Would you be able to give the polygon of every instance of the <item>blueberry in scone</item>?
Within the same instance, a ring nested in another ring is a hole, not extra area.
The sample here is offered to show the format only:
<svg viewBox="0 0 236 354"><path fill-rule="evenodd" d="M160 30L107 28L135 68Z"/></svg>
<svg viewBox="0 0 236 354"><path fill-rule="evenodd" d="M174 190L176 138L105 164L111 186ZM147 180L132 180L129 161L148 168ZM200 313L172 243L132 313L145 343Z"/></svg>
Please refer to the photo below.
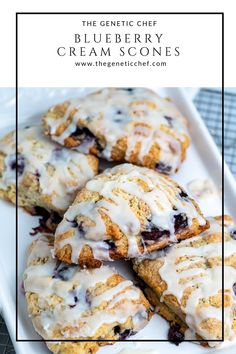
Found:
<svg viewBox="0 0 236 354"><path fill-rule="evenodd" d="M82 98L65 102L52 107L44 116L45 133L55 141L64 146L88 153L94 154L107 160L124 162L124 161L154 169L166 174L170 174L177 171L185 157L190 140L187 129L186 120L173 103L168 99L164 99L151 90L143 88L126 89L122 88L105 88L89 94Z"/></svg>
<svg viewBox="0 0 236 354"><path fill-rule="evenodd" d="M16 136L15 132L11 132L0 140L0 197L16 203L16 172L18 177L18 205L30 209L34 214L34 207L39 207L62 214L72 202L76 192L83 187L85 183L97 173L98 169L98 162L97 158L91 155L85 155L76 151L69 150L54 143L49 139L45 137L40 126L32 126L18 131L18 136L17 157L16 154Z"/></svg>
<svg viewBox="0 0 236 354"><path fill-rule="evenodd" d="M141 330L148 322L152 315L149 303L139 288L119 274L114 268L107 266L95 269L84 269L77 266L62 263L52 257L53 243L53 238L41 236L31 244L28 256L27 267L24 273L24 286L29 314L32 320L35 330L46 340L59 340L55 342L47 342L48 347L53 353L76 354L96 353L101 345L110 344L105 342L99 342L99 340L113 340L126 339ZM98 340L96 342L78 342L86 339ZM70 340L79 340L76 342L59 342L63 339Z"/></svg>
<svg viewBox="0 0 236 354"><path fill-rule="evenodd" d="M121 258L134 258L164 247L179 240L191 237L206 229L208 225L198 206L182 189L178 184L166 176L150 169L129 164L122 164L106 170L88 182L84 188L78 193L73 203L66 212L62 221L57 227L55 235L55 255L61 260L68 263L77 263L91 267L99 267L103 260L113 260Z"/></svg>
<svg viewBox="0 0 236 354"><path fill-rule="evenodd" d="M225 215L222 221L222 217L208 217L210 228L199 235L167 248L165 254L155 252L143 259L135 259L134 264L134 269L138 275L146 284L144 291L150 301L156 308L158 313L172 323L168 337L173 343L178 344L185 338L191 340L203 340L203 345L217 346L222 338L222 332L224 332L224 340L233 340L236 336L236 241L234 237L235 228L231 217ZM224 226L224 289L222 282L222 253L223 249L222 240L222 222ZM222 308L222 295L224 300L224 308ZM222 309L224 313L224 323L222 316Z"/></svg>

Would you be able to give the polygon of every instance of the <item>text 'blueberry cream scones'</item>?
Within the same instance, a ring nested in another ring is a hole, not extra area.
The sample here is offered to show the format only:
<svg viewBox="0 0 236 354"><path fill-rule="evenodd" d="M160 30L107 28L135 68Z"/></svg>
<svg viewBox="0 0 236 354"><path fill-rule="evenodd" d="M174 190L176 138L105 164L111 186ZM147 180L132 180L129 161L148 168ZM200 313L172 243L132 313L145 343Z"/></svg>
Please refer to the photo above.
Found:
<svg viewBox="0 0 236 354"><path fill-rule="evenodd" d="M176 172L185 157L187 148L190 142L185 119L174 104L168 99L164 99L151 90L143 88L105 88L81 98L64 102L53 107L44 115L45 131L53 140L67 147L94 154L107 160L124 162L125 161L158 170L163 173L170 174Z"/></svg>
<svg viewBox="0 0 236 354"><path fill-rule="evenodd" d="M18 131L18 145L17 150L18 152L16 160L16 139L15 132L10 133L0 140L0 196L14 203L16 202L16 170L18 175L18 205L28 208L41 207L61 214L66 210L73 200L77 191L91 178L98 172L98 162L97 158L91 155L85 155L78 152L69 150L58 145L52 142L43 135L42 128L38 126L32 126Z"/></svg>
<svg viewBox="0 0 236 354"><path fill-rule="evenodd" d="M106 342L99 342L99 340L114 340L124 339L134 334L147 324L152 315L149 303L139 288L135 287L132 282L126 279L109 266L105 266L95 269L83 269L78 266L72 266L58 261L52 257L53 238L41 237L30 245L27 267L24 273L24 286L29 314L36 330L45 340L58 339L58 342L48 342L48 346L53 353L62 354L94 354L101 345L110 344ZM80 340L91 339L98 340L97 342L60 342L60 339L76 339Z"/></svg>
<svg viewBox="0 0 236 354"><path fill-rule="evenodd" d="M199 235L168 248L164 256L154 252L151 259L138 259L134 261L134 269L142 280L149 286L145 292L151 303L156 306L157 312L174 324L169 330L169 339L177 342L184 339L184 331L186 339L194 340L199 339L203 340L210 346L217 346L222 338L222 330L224 330L224 340L233 340L236 336L236 229L230 216L224 216L224 291L222 288L222 217L209 218L210 228ZM222 299L224 295L224 329L222 322Z"/></svg>
<svg viewBox="0 0 236 354"><path fill-rule="evenodd" d="M209 226L197 205L181 188L178 184L164 175L144 167L140 167L130 164L122 164L106 170L88 182L85 187L77 195L73 203L66 212L62 221L57 227L55 235L55 254L59 259L68 263L77 263L91 267L97 267L101 265L101 261L123 258L133 258L164 247L181 239L187 238L197 234Z"/></svg>

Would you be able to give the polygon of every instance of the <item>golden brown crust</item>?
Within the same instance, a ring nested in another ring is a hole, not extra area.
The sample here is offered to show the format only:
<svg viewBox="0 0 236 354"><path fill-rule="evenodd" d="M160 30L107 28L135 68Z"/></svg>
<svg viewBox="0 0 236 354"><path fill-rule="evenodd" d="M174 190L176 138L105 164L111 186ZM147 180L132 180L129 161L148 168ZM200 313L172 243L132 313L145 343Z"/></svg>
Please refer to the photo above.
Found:
<svg viewBox="0 0 236 354"><path fill-rule="evenodd" d="M132 335L145 326L152 317L152 313L149 302L139 289L112 268L105 266L100 269L87 270L68 266L64 264L60 264L51 256L52 246L52 238L42 237L32 243L28 251L28 258L27 267L24 274L24 282L28 311L37 332L43 337L45 341L53 339L59 341L54 343L46 343L53 353L62 353L66 354L77 353L85 354L94 353L103 345L110 344L109 341L123 339ZM60 342L60 339L73 340L79 340L76 342ZM86 342L86 340L98 340L95 342ZM101 343L100 340L108 340Z"/></svg>
<svg viewBox="0 0 236 354"><path fill-rule="evenodd" d="M109 250L109 255L112 260L118 260L124 258L129 258L128 253L128 244L126 235L121 232L121 230L116 227L112 227L109 225L110 219L106 226L107 234L111 236L112 240L116 240L116 249ZM85 245L82 249L76 263L80 264L82 266L86 266L89 268L96 268L102 266L102 261L95 258L91 246ZM206 225L199 225L195 219L192 225L188 230L185 230L181 233L177 233L176 237L178 241L190 238L200 233L205 230L209 227L209 223L206 223ZM156 241L154 245L148 245L144 246L140 238L138 245L139 251L141 255L145 252L150 253L154 251L160 250L166 247L173 242L168 238ZM57 249L55 254L57 258L69 264L73 263L71 257L72 253L72 249L71 245L67 244L61 248ZM69 230L59 236L56 242L58 242L68 237L71 233Z"/></svg>
<svg viewBox="0 0 236 354"><path fill-rule="evenodd" d="M1 184L0 191L0 197L15 204L16 202L16 188L15 181L16 169L18 172L18 206L24 207L33 211L33 207L39 207L62 214L63 214L73 199L77 191L83 187L86 182L98 172L98 159L94 156L90 155L86 156L74 151L69 151L53 143L44 137L40 127L32 126L18 131L18 162L16 162L15 151L15 132L11 132L0 140L0 180Z"/></svg>
<svg viewBox="0 0 236 354"><path fill-rule="evenodd" d="M154 232L159 232L159 229L154 227L152 223L153 213L151 209L155 201L157 209L160 208L160 215L163 215L163 209L162 200L154 196L150 203L149 198L154 188L152 182L149 185L147 177L151 175L156 184L155 188L165 194L165 198L171 203L166 217L170 219L169 223L175 223L176 218L181 218L183 226L174 226L175 230L174 238L175 242L192 237L207 229L210 225L204 218L196 202L185 194L181 197L181 189L176 183L167 177L150 170L131 165L124 164L107 171L88 183L77 195L71 207L66 213L62 222L58 227L56 232L55 247L55 254L59 259L68 263L78 263L89 267L100 266L102 261L108 258L97 258L96 253L97 249L109 246L109 259L114 260L125 258L133 258L139 255L152 252L165 247L173 242L169 230L165 235L165 232L152 239L148 239L149 235L146 231L153 227ZM76 236L78 229L73 224L79 225L84 230L93 230L99 222L103 222L105 231L98 240L95 233L92 237L93 243L86 236L86 232L83 231L81 235ZM131 237L126 231L135 222L140 225L140 231L135 236L135 241L137 244L137 250L135 256L130 255L129 250ZM97 180L103 186L103 190L107 191L112 182L113 187L111 196L105 196L98 192L95 187L90 188L91 183L97 183ZM135 194L136 190L124 190L118 179L122 177L127 184L131 182L135 184L140 191L140 196ZM185 222L182 218L181 213L188 213L188 210L194 210L193 217L188 223L188 215ZM116 205L117 201L122 203L119 209L116 206L114 211L110 214L109 209ZM89 212L83 212L82 205L89 206ZM178 205L184 203L180 213L174 204ZM118 172L111 176L108 174L116 168ZM78 256L75 258L76 250L73 248L79 246ZM130 169L131 172L124 173L122 169ZM100 220L95 218L96 213L98 213ZM158 184L158 178L162 178L160 184ZM122 215L124 207L126 209ZM73 218L75 222L71 223Z"/></svg>
<svg viewBox="0 0 236 354"><path fill-rule="evenodd" d="M179 325L179 332L183 334L183 336L188 328L188 327L184 321L182 321L180 317L174 312L163 302L161 302L159 298L151 288L147 287L144 292L150 302L155 308L155 312L156 312L170 323L170 326L177 324ZM209 347L207 341L204 341L203 338L196 334L194 335L193 333L193 336L187 339L190 340L201 340L200 344L205 347Z"/></svg>
<svg viewBox="0 0 236 354"><path fill-rule="evenodd" d="M96 354L99 349L101 345L105 345L110 343L107 343L101 344L98 342L79 342L81 343L74 342L70 342L50 343L48 341L47 345L50 350L52 353L57 354Z"/></svg>
<svg viewBox="0 0 236 354"><path fill-rule="evenodd" d="M150 302L155 306L158 313L170 322L177 322L181 327L183 333L188 327L188 311L187 307L194 297L198 290L206 286L209 290L204 297L204 290L202 290L202 295L195 299L195 306L191 313L193 320L197 314L202 313L196 330L198 338L206 339L205 346L208 339L221 340L222 334L222 323L220 315L222 311L222 301L221 276L222 258L219 245L222 243L222 232L221 227L222 221L222 217L216 217L214 218L208 218L211 228L200 235L180 243L169 249L165 255L153 256L152 259L135 260L133 266L136 273L147 285L145 292ZM236 283L236 279L229 278L225 286L224 294L225 324L225 338L232 339L236 334L235 328L236 318L228 317L226 315L234 305L235 301L232 289ZM225 255L224 262L225 266L229 267L226 272L231 272L231 278L236 267L236 250L234 242L230 234L233 223L230 216L224 216L225 229L224 240L227 245L226 248L230 254L229 256ZM173 284L183 284L181 295L177 298L168 285L168 275L165 276L167 269L167 264L173 263ZM203 283L207 273L208 275L207 284ZM212 311L212 315L208 316L208 309ZM197 326L192 320L190 327L192 331L191 325ZM199 254L202 249L201 257L195 256ZM178 255L172 259L172 254ZM188 252L189 247L192 251ZM177 283L174 278L178 279ZM172 260L168 263L168 259ZM214 279L217 275L218 279Z"/></svg>
<svg viewBox="0 0 236 354"><path fill-rule="evenodd" d="M118 88L106 88L88 95L77 101L66 102L53 107L43 117L46 135L51 136L52 139L69 148L78 148L81 152L84 141L90 139L91 143L87 148L87 152L112 161L128 162L158 170L164 173L169 174L177 171L181 163L185 158L190 139L187 130L187 124L185 119L170 100L161 98L153 91L142 88L136 88L129 91ZM149 143L152 136L152 144ZM174 160L178 157L178 162Z"/></svg>

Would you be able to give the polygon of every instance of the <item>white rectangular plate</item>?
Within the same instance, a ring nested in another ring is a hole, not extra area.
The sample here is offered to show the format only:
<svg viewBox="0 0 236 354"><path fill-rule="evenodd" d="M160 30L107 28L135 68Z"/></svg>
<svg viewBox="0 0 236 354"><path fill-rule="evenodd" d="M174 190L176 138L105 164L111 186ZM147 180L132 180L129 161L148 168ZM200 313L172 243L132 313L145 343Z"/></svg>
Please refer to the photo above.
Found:
<svg viewBox="0 0 236 354"><path fill-rule="evenodd" d="M187 158L180 170L173 178L185 187L188 182L194 179L211 179L220 190L222 183L222 174L221 157L203 122L191 101L182 89L171 88L157 89L158 93L171 97L188 119L192 142L187 154ZM49 353L44 343L33 342L15 343L15 250L16 246L15 239L15 207L3 201L0 201L1 254L0 263L1 269L0 276L1 292L0 297L3 313L17 354L45 354ZM56 89L48 88L44 89L30 88L19 90L19 124L31 121L39 122L41 114L50 106L65 99L83 94L89 89ZM153 342L147 343L126 342L105 347L99 350L99 354L117 354L122 348L143 349L156 349L161 353L201 354L216 351L212 349L206 349L197 344L184 342L179 347L167 342L157 343ZM33 238L29 233L32 227L37 225L37 217L32 217L19 209L19 242L18 262L19 276L19 288L26 261L26 251ZM2 89L0 97L0 122L1 136L14 127L14 89ZM131 339L167 339L168 323L156 314L145 328ZM35 339L39 338L35 332L26 311L26 305L24 296L18 288L19 294L18 335L19 339ZM236 221L236 191L235 182L226 165L225 170L225 212L231 214ZM205 215L214 215L221 214L221 197L216 197L199 203ZM223 349L217 349L217 353L228 354L235 352L235 344L230 343ZM121 269L123 273L129 274L129 269L122 262Z"/></svg>

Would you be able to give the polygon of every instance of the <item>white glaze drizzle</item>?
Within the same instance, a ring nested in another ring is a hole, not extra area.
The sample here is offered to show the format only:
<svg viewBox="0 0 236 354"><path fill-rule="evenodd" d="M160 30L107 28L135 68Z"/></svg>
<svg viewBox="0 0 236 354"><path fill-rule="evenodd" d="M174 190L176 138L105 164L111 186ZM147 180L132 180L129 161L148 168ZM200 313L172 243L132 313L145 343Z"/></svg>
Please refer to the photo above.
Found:
<svg viewBox="0 0 236 354"><path fill-rule="evenodd" d="M222 321L222 307L216 307L212 306L199 308L197 306L200 299L206 299L220 292L222 288L222 266L218 265L210 268L207 260L211 258L218 257L222 258L222 242L210 243L197 247L190 247L190 242L194 242L213 233L222 233L221 223L213 218L209 218L211 227L200 235L184 241L177 245L170 248L167 254L163 259L164 263L159 270L160 275L167 285L167 289L163 292L161 300L164 301L165 295L169 294L173 294L177 299L180 304L185 289L192 286L198 285L198 288L194 290L187 300L186 306L180 305L183 314L185 315L185 321L192 333L196 333L203 338L215 340L214 335L201 327L201 322L209 318L213 318ZM232 296L232 304L224 309L224 324L228 331L228 339L232 340L235 336L235 332L232 328L233 311L236 310L236 296L233 291L233 285L236 281L236 269L231 266L225 265L224 284L224 289ZM231 238L224 243L224 254L225 258L230 256L236 253L236 241ZM229 233L232 224L225 222L225 233ZM188 256L192 258L185 261L177 262L178 258L182 256ZM218 342L209 342L209 346L215 346ZM204 266L198 264L199 261L203 262ZM188 337L190 336L190 332L188 332ZM186 266L190 269L185 269ZM195 337L190 338L195 340Z"/></svg>
<svg viewBox="0 0 236 354"><path fill-rule="evenodd" d="M95 258L103 260L109 260L109 246L103 241L109 238L106 232L105 223L99 212L100 209L111 219L114 224L118 225L121 231L127 236L128 244L128 258L137 257L140 253L138 246L138 237L140 236L141 228L140 222L137 216L131 208L128 201L123 195L118 195L117 190L121 190L132 197L136 197L146 203L150 210L151 214L151 221L153 225L161 230L170 230L170 242L176 242L174 226L174 214L186 213L188 220L188 226L191 226L193 218L196 218L200 225L205 225L205 220L199 213L191 200L184 200L179 197L180 190L173 181L158 173L149 169L128 164L122 164L106 170L102 174L91 180L86 185L86 190L97 192L103 198L96 202L90 201L75 203L68 209L64 216L63 220L59 225L56 231L56 236L55 249L57 250L68 244L72 246L72 262L77 263L79 255L84 245L87 244L92 248ZM86 216L94 222L91 226L85 226L83 235L77 227L73 227L70 221L74 220L77 216ZM73 229L73 236L58 241L58 237L69 229ZM148 192L143 190L137 180L145 182L151 188ZM172 209L174 205L178 211Z"/></svg>
<svg viewBox="0 0 236 354"><path fill-rule="evenodd" d="M32 316L32 320L37 331L46 339L52 339L53 333L57 328L62 329L63 334L63 338L71 337L75 338L92 337L103 324L109 324L114 323L114 325L125 323L129 317L133 318L134 331L144 327L147 323L147 314L144 305L139 302L135 303L140 297L141 291L133 285L131 281L123 279L119 284L104 291L98 295L92 295L92 289L99 283L105 284L108 279L117 273L114 269L108 266L104 266L96 269L82 269L78 267L66 265L69 268L66 270L67 280L52 277L55 271L56 265L56 260L52 258L51 253L52 246L49 246L47 239L41 236L34 244L29 255L28 260L27 267L24 273L24 286L26 293L36 293L38 296L38 304L41 308L40 314ZM50 297L57 295L62 301L55 305ZM34 263L40 258L45 260L44 264ZM137 316L140 316L140 321L137 321ZM102 304L107 305L98 309ZM75 295L77 298L76 304L74 299ZM50 309L48 305L54 305Z"/></svg>
<svg viewBox="0 0 236 354"><path fill-rule="evenodd" d="M170 173L174 172L181 162L181 143L188 134L185 119L175 106L170 100L164 99L152 91L144 88L134 88L131 93L126 90L111 88L104 88L104 89L86 96L77 100L71 100L64 116L57 119L52 118L48 111L46 120L52 139L63 145L65 139L69 137L71 133L75 132L79 119L83 121L85 126L96 136L104 135L107 144L101 153L101 157L111 160L112 148L116 145L117 141L123 136L127 139L126 161L130 161L130 157L137 143L141 145L138 157L140 165L144 163L144 158L149 152L153 144L156 143L160 149L160 161L171 168ZM72 121L60 136L56 135L57 128L69 118L71 111L77 110L72 117ZM170 129L172 133L171 135L162 130L163 127ZM80 146L76 148L80 151Z"/></svg>
<svg viewBox="0 0 236 354"><path fill-rule="evenodd" d="M94 176L93 170L88 161L87 156L77 152L62 148L44 137L41 126L33 126L28 128L23 129L18 132L18 151L24 159L24 166L23 173L18 178L18 183L20 183L27 173L37 174L38 179L42 193L51 197L53 205L60 210L64 210L68 208L74 197L76 191L82 187L88 180ZM6 155L5 160L5 169L0 179L0 188L7 189L10 185L15 184L15 170L11 168L10 164L15 158L15 133L12 134L9 144L5 143L4 139L0 141L0 151Z"/></svg>

